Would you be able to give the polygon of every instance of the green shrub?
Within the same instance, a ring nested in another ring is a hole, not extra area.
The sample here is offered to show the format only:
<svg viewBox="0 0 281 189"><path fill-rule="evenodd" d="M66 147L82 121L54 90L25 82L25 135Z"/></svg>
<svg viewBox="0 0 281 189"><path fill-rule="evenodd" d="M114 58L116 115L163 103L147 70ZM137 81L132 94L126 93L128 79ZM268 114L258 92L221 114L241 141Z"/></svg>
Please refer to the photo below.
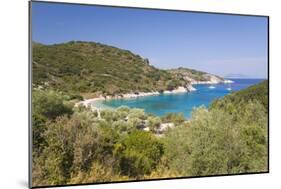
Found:
<svg viewBox="0 0 281 189"><path fill-rule="evenodd" d="M115 146L115 156L117 156L119 160L120 166L121 174L135 177L139 177L145 174L149 174L156 166L160 159L163 153L163 147L161 143L150 133L141 131L137 131L130 134L120 143Z"/></svg>
<svg viewBox="0 0 281 189"><path fill-rule="evenodd" d="M161 118L148 114L141 109L131 109L127 107L121 107L117 109L105 109L101 111L101 119L96 112L92 112L89 108L79 106L73 109L68 103L69 98L57 92L37 90L33 91L33 112L32 116L33 126L33 163L32 168L33 186L71 184L94 182L102 182L134 179L175 177L182 176L198 176L268 171L268 137L268 113L264 95L267 95L262 84L227 96L213 103L209 109L201 107L192 112L191 120L185 120L182 114L169 114ZM171 122L178 126L169 130L159 138L154 133L162 122ZM146 132L138 130L138 125L147 124L153 132ZM255 91L260 93L255 97Z"/></svg>
<svg viewBox="0 0 281 189"><path fill-rule="evenodd" d="M65 104L66 97L54 91L50 91L34 90L32 94L32 110L34 114L39 114L47 118L48 119L54 119L59 116L62 115L66 114L68 115L72 114L72 106L69 104Z"/></svg>
<svg viewBox="0 0 281 189"><path fill-rule="evenodd" d="M106 167L103 163L93 162L90 169L86 172L80 171L79 173L72 177L68 183L69 184L75 184L80 183L78 184L85 183L90 183L105 182L123 180L121 181L128 180L129 178L125 176L120 176L117 172L116 174L111 166Z"/></svg>
<svg viewBox="0 0 281 189"><path fill-rule="evenodd" d="M43 136L46 129L46 125L45 127L46 122L46 118L40 114L34 113L32 115L32 121L33 125L32 130L32 134L33 150L33 154L35 155L39 155L42 150L46 144L45 141L44 136Z"/></svg>
<svg viewBox="0 0 281 189"><path fill-rule="evenodd" d="M69 104L65 104L66 97L60 94L53 91L34 90L32 94L32 125L33 145L33 149L34 155L40 155L40 153L45 145L45 140L43 136L46 129L46 122L50 120L54 120L57 117L65 114L68 115L72 114L72 106Z"/></svg>
<svg viewBox="0 0 281 189"><path fill-rule="evenodd" d="M149 117L148 118L148 123L150 131L155 132L159 129L160 126L162 121L161 120L159 117L151 116Z"/></svg>
<svg viewBox="0 0 281 189"><path fill-rule="evenodd" d="M46 185L55 184L64 184L68 183L70 178L80 172L87 172L91 167L93 161L103 162L105 166L112 166L114 145L119 135L105 122L98 122L92 112L79 112L72 115L70 118L66 116L58 117L53 121L46 123L46 129L43 136L46 144L39 156L33 156L34 161L33 164L33 168L36 173L33 177L34 183L40 185L48 184Z"/></svg>
<svg viewBox="0 0 281 189"><path fill-rule="evenodd" d="M164 139L165 149L165 155L168 159L169 163L171 169L179 171L181 175L192 176L212 175L221 174L226 174L250 172L263 171L267 171L267 129L267 121L263 117L267 117L264 113L263 107L258 104L253 107L253 104L249 104L245 107L251 106L251 109L256 109L241 120L234 119L231 114L215 109L209 110L202 108L200 108L193 113L188 127L181 126L170 131ZM250 119L255 114L259 114L262 118L257 120ZM247 116L252 122L247 122Z"/></svg>
<svg viewBox="0 0 281 189"><path fill-rule="evenodd" d="M185 120L183 113L169 113L167 114L162 118L163 122L171 122L175 124L180 124L184 122Z"/></svg>

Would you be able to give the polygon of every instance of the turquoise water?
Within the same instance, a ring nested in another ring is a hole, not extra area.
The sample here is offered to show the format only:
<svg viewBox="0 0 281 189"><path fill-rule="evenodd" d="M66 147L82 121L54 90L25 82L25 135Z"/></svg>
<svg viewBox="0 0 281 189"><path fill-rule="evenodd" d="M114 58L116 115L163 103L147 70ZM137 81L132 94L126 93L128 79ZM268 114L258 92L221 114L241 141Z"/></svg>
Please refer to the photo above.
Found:
<svg viewBox="0 0 281 189"><path fill-rule="evenodd" d="M161 94L156 96L152 96L140 97L132 99L114 99L101 102L101 105L109 107L116 108L120 106L127 106L133 108L141 108L145 110L145 112L154 114L158 116L162 116L168 113L183 113L186 118L189 118L194 107L198 107L204 105L206 108L214 99L222 97L230 93L230 92L237 91L258 83L262 81L262 79L230 79L235 82L231 84L222 84L212 85L216 88L211 89L209 85L193 85L198 90L188 93L166 94ZM231 87L231 91L227 90L228 87Z"/></svg>

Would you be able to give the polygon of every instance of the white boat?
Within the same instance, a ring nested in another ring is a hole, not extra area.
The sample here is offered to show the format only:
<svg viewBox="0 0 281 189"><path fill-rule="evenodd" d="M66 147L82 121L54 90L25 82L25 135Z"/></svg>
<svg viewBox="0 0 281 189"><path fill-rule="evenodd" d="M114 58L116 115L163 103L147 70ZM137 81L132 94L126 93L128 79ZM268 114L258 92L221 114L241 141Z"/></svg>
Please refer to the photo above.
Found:
<svg viewBox="0 0 281 189"><path fill-rule="evenodd" d="M233 90L231 88L231 87L225 88L229 91Z"/></svg>
<svg viewBox="0 0 281 189"><path fill-rule="evenodd" d="M209 86L210 89L214 89L216 87L212 85Z"/></svg>

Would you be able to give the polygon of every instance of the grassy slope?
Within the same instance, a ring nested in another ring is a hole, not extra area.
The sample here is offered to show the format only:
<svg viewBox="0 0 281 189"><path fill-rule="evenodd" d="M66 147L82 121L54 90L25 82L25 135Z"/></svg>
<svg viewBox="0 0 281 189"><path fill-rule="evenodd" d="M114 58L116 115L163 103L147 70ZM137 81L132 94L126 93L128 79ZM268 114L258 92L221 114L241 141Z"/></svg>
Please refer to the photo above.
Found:
<svg viewBox="0 0 281 189"><path fill-rule="evenodd" d="M176 69L171 69L167 70L168 72L172 74L176 77L181 78L186 78L184 77L195 79L193 80L200 81L207 81L209 80L211 75L216 77L217 79L222 81L224 79L220 77L215 75L210 74L205 72L192 69L180 67Z"/></svg>
<svg viewBox="0 0 281 189"><path fill-rule="evenodd" d="M33 43L33 83L34 87L52 88L53 89L63 91L70 94L81 94L86 97L88 95L96 96L101 94L108 95L113 95L131 92L142 92L155 91L170 90L180 86L184 86L188 84L188 80L183 79L182 75L173 73L172 71L161 70L149 65L149 61L129 51L98 43L92 42L85 42L73 41L68 43L49 45L45 45L37 43ZM180 68L180 73L184 72L196 80L204 80L202 75L206 73L193 70Z"/></svg>
<svg viewBox="0 0 281 189"><path fill-rule="evenodd" d="M169 85L178 86L184 84L184 82L172 77L172 75L166 71L157 69L149 65L148 60L144 59L139 56L134 54L129 51L120 49L113 47L92 42L68 42L68 43L52 45L33 45L33 81L34 85L39 85L69 92L95 93L100 92L107 94L115 94L136 91L144 91L163 90L167 89Z"/></svg>
<svg viewBox="0 0 281 189"><path fill-rule="evenodd" d="M244 104L250 101L257 101L263 105L266 110L268 110L268 80L265 80L260 83L249 87L243 90L232 93L229 95L228 95L221 99L217 100L216 100L212 103L210 107L213 108L221 108L225 109L228 107L226 107L228 103L231 103L236 106L239 107L239 105Z"/></svg>

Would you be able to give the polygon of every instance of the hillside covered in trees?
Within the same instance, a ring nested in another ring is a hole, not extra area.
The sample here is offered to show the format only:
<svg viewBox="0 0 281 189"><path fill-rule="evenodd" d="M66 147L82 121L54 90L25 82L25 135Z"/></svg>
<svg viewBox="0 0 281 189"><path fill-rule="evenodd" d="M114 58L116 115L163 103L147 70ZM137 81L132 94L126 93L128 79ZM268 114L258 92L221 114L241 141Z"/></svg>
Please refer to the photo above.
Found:
<svg viewBox="0 0 281 189"><path fill-rule="evenodd" d="M172 90L180 86L187 87L191 81L208 81L210 74L190 69L179 69L180 73L175 70L161 70L150 65L149 60L126 50L98 43L92 42L70 41L72 42L50 45L45 45L37 43L33 43L33 59L32 63L33 71L33 87L35 88L59 90L76 98L87 97L96 97L102 95L115 95L127 93L146 92ZM212 75L216 78L222 81L222 78Z"/></svg>
<svg viewBox="0 0 281 189"><path fill-rule="evenodd" d="M169 114L163 117L159 117L146 113L141 109L132 109L125 107L101 110L101 115L82 106L76 107L70 102L71 96L62 92L55 91L56 87L62 84L55 75L60 73L60 68L52 65L44 76L35 76L34 81L38 84L49 81L42 78L55 77L48 84L50 88L43 90L33 89L32 117L33 123L33 186L56 185L142 179L152 179L172 177L200 176L209 175L260 172L268 172L268 88L267 81L240 91L233 93L215 101L209 108L201 107L194 110L190 119L186 121L181 114ZM174 123L174 128L168 129L159 135L157 129L161 123ZM139 126L142 122L148 122L150 131L142 131ZM42 57L32 64L36 64L41 61L47 64L48 60ZM51 51L52 47L42 46L38 53L47 49ZM151 69L147 64L141 63L141 69ZM77 86L73 85L65 86L67 90L77 90L70 87ZM44 63L36 65L37 72ZM76 81L74 76L70 74L66 79L72 78ZM69 46L85 44L69 44ZM59 44L57 48L63 48ZM47 56L56 56L51 54Z"/></svg>
<svg viewBox="0 0 281 189"><path fill-rule="evenodd" d="M268 108L268 80L264 80L264 81L256 85L248 87L247 89L235 92L235 93L230 94L222 99L216 100L212 103L211 108L218 108L223 109L229 112L233 113L232 108L234 109L235 107L246 105L248 101L258 102L264 107L267 112ZM230 104L233 106L228 106Z"/></svg>

